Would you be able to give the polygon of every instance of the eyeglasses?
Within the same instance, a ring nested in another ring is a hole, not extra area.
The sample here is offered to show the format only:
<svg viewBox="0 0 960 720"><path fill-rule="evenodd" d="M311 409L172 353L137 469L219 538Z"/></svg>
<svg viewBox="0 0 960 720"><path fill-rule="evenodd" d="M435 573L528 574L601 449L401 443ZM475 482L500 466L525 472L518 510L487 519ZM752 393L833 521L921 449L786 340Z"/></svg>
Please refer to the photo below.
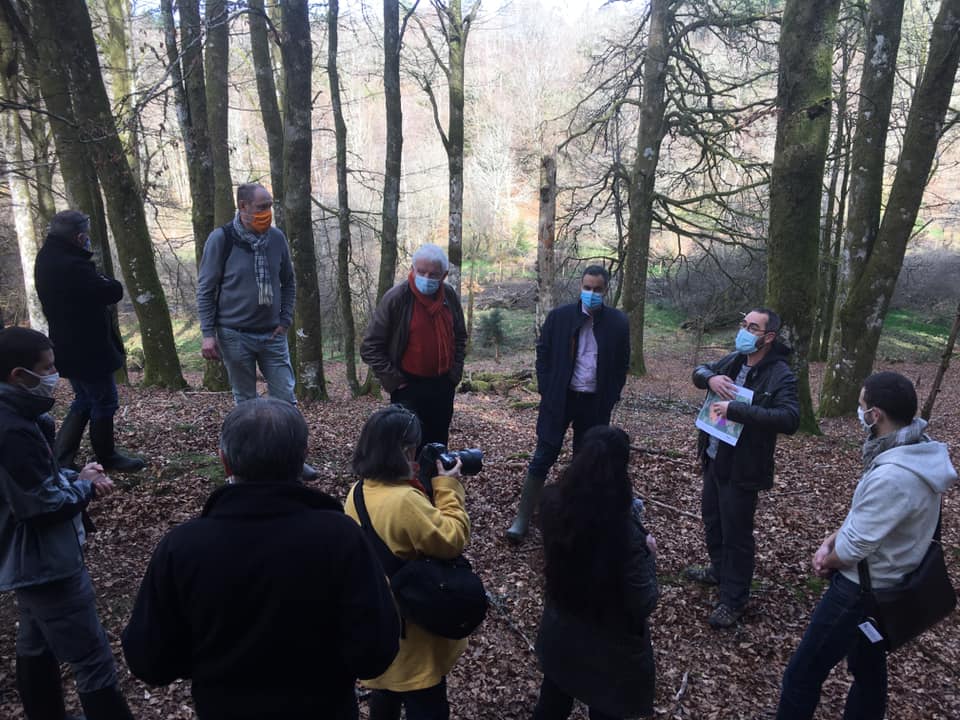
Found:
<svg viewBox="0 0 960 720"><path fill-rule="evenodd" d="M744 320L739 323L739 327L742 329L745 329L752 334L758 335L766 333L766 329L761 327L755 323L748 323Z"/></svg>

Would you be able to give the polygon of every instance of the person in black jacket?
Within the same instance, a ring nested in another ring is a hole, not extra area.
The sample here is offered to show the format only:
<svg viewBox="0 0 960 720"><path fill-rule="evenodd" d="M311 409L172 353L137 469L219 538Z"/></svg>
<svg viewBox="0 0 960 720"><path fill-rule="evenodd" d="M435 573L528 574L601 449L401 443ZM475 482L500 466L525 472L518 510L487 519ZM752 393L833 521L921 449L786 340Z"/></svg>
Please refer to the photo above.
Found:
<svg viewBox="0 0 960 720"><path fill-rule="evenodd" d="M399 648L400 623L383 570L358 525L344 514L340 502L301 483L300 478L307 445L307 425L295 406L275 398L258 398L238 404L224 420L219 450L229 482L209 496L200 517L174 528L163 538L153 553L121 642L132 674L151 685L166 685L178 678L189 678L198 719L300 720L357 718L355 679L379 676L392 662Z"/></svg>
<svg viewBox="0 0 960 720"><path fill-rule="evenodd" d="M98 272L92 259L89 217L75 209L57 213L52 219L45 242L36 259L35 268L36 289L49 325L49 334L55 348L60 372L72 384L75 398L57 436L55 450L61 467L72 467L88 420L90 424L90 441L98 462L106 469L124 472L136 472L145 466L142 459L125 455L117 451L114 442L114 417L119 405L113 373L124 364L124 350L111 318L109 307L122 300L123 288L119 282Z"/></svg>
<svg viewBox="0 0 960 720"><path fill-rule="evenodd" d="M787 361L791 351L777 339L781 323L778 314L768 308L755 308L745 315L735 341L736 350L718 361L698 366L692 374L695 387L709 390L718 397L710 409L715 417L744 424L736 446L732 446L702 431L699 435L698 453L703 469L702 511L710 566L688 568L684 572L688 578L705 584L719 586L719 600L709 618L711 626L720 628L733 626L742 615L748 598L754 567L755 544L753 534L758 491L770 489L773 485L775 448L778 433L792 434L799 428L799 407L795 377ZM736 386L748 388L753 391L752 403L736 401Z"/></svg>
<svg viewBox="0 0 960 720"><path fill-rule="evenodd" d="M537 444L528 468L516 517L505 535L510 542L519 543L526 537L531 517L548 473L559 455L567 428L573 424L573 453L577 454L586 432L595 425L607 425L625 383L630 357L629 323L623 312L602 303L609 286L609 272L601 266L591 264L582 273L580 300L551 310L543 324L536 350L536 372L541 399L536 430Z"/></svg>
<svg viewBox="0 0 960 720"><path fill-rule="evenodd" d="M591 720L653 715L655 668L648 619L658 600L655 560L656 543L641 522L642 503L634 500L628 472L630 445L628 434L616 427L600 426L586 433L581 450L557 482L545 490L541 515L544 545L546 597L535 649L544 675L533 720L565 720L570 714L574 698L588 705Z"/></svg>

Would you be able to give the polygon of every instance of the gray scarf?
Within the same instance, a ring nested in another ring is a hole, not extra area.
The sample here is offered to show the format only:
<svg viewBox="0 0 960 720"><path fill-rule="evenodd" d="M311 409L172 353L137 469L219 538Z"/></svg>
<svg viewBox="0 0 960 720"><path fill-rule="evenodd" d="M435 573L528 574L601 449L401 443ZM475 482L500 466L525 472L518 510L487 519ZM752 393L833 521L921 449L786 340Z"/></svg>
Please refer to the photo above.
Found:
<svg viewBox="0 0 960 720"><path fill-rule="evenodd" d="M880 437L869 437L863 445L862 456L864 470L868 469L879 454L895 447L930 441L924 432L928 422L920 418L914 418L910 425L903 427L896 431Z"/></svg>
<svg viewBox="0 0 960 720"><path fill-rule="evenodd" d="M247 244L254 251L255 267L255 274L258 290L258 305L263 306L273 306L273 290L267 253L267 249L269 230L261 236L243 226L238 211L233 219L233 227L241 241Z"/></svg>

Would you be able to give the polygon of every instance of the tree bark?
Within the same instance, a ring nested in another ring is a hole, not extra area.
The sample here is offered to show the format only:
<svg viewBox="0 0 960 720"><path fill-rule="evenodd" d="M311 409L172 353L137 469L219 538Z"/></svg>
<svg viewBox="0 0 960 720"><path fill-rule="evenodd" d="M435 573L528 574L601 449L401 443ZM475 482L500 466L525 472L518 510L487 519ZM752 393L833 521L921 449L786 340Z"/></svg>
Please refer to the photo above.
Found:
<svg viewBox="0 0 960 720"><path fill-rule="evenodd" d="M75 103L76 117L80 124L80 140L90 144L94 164L107 201L108 217L115 241L126 286L139 321L144 353L144 384L178 388L186 386L177 356L168 306L157 272L142 200L117 131L100 68L88 10L83 0L37 0L38 14L57 21L57 35L49 34L39 42L53 43L53 37L59 37L62 54L66 57L71 69L71 92L81 100Z"/></svg>
<svg viewBox="0 0 960 720"><path fill-rule="evenodd" d="M941 387L942 381L945 374L948 369L960 329L960 303L958 303L956 315L939 365L929 392L922 409L921 417L925 420L929 421L932 414L933 408Z"/></svg>
<svg viewBox="0 0 960 720"><path fill-rule="evenodd" d="M384 183L382 208L381 253L376 302L380 302L381 297L394 285L397 261L398 210L400 197L400 183L403 139L402 128L402 110L400 90L400 49L399 0L383 0L384 24L384 87L386 122L386 137Z"/></svg>
<svg viewBox="0 0 960 720"><path fill-rule="evenodd" d="M656 173L665 126L664 118L666 106L666 77L672 41L672 30L677 4L677 0L652 0L651 5L648 43L643 68L643 92L640 104L640 117L636 158L631 178L629 197L628 241L624 268L623 291L624 308L629 317L631 354L630 371L637 375L645 375L644 342L644 323L646 284L655 192Z"/></svg>
<svg viewBox="0 0 960 720"><path fill-rule="evenodd" d="M259 105L267 139L275 219L277 227L284 229L283 206L283 123L277 96L273 65L267 28L267 17L263 0L250 0L249 26L252 56L257 85Z"/></svg>
<svg viewBox="0 0 960 720"><path fill-rule="evenodd" d="M781 335L793 349L792 362L798 381L802 431L819 433L810 393L808 357L816 300L822 183L830 129L832 60L839 0L788 0L784 9L779 46L780 65L777 98L779 115L770 190L770 221L767 260L767 305L780 313L783 323Z"/></svg>
<svg viewBox="0 0 960 720"><path fill-rule="evenodd" d="M312 93L312 48L307 0L282 0L281 7L285 40L282 47L286 85L285 94L283 152L286 230L292 253L297 285L295 320L297 343L297 397L306 400L328 399L323 366L321 312L311 211Z"/></svg>
<svg viewBox="0 0 960 720"><path fill-rule="evenodd" d="M234 191L230 168L228 121L229 90L228 85L229 52L228 15L225 0L207 0L205 4L205 14L207 29L206 58L204 63L208 133L210 140L214 180L213 203L215 225L221 225L229 221L234 215Z"/></svg>
<svg viewBox="0 0 960 720"><path fill-rule="evenodd" d="M342 110L338 64L338 28L339 0L329 0L328 8L327 71L330 88L331 105L334 119L337 161L336 168L338 196L338 267L337 286L342 320L345 370L349 387L354 396L359 394L360 384L358 379L355 354L356 336L350 287L350 276L351 232L348 187L347 130Z"/></svg>
<svg viewBox="0 0 960 720"><path fill-rule="evenodd" d="M555 155L542 156L540 171L537 272L538 291L536 311L536 334L539 338L540 329L546 317L556 306L555 230L557 189L556 174L556 160Z"/></svg>
<svg viewBox="0 0 960 720"><path fill-rule="evenodd" d="M933 163L955 80L960 56L960 0L943 0L933 27L925 66L909 112L896 172L877 235L858 274L848 285L847 295L838 311L832 346L823 383L821 406L821 415L838 416L855 411L862 384L872 369L883 324L914 226Z"/></svg>
<svg viewBox="0 0 960 720"><path fill-rule="evenodd" d="M102 0L106 14L107 32L101 35L103 52L111 73L111 88L114 104L119 110L118 118L120 127L120 136L127 154L128 162L140 187L142 181L140 160L138 149L137 118L133 113L134 73L130 56L130 48L127 33L130 11L129 0Z"/></svg>

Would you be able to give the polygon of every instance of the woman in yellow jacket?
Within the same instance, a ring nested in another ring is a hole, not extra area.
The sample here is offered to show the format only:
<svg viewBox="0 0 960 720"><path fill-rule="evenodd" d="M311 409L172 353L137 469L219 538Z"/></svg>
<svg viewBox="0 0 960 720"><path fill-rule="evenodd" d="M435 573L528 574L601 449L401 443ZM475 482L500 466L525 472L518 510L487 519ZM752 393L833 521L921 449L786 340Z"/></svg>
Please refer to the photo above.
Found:
<svg viewBox="0 0 960 720"><path fill-rule="evenodd" d="M394 554L406 561L422 555L450 560L459 555L469 540L470 522L465 507L464 490L459 480L460 462L447 471L437 462L438 476L433 479L433 503L418 479L419 473L415 459L421 436L420 423L416 415L400 405L391 405L374 413L365 424L354 452L353 471L363 479L364 502L374 530ZM465 649L467 641L440 637L407 620L398 655L388 669L377 678L361 680L363 685L371 689L369 720L396 720L404 706L407 720L447 720L449 716L445 677ZM345 511L359 523L353 497L355 485L346 499Z"/></svg>

